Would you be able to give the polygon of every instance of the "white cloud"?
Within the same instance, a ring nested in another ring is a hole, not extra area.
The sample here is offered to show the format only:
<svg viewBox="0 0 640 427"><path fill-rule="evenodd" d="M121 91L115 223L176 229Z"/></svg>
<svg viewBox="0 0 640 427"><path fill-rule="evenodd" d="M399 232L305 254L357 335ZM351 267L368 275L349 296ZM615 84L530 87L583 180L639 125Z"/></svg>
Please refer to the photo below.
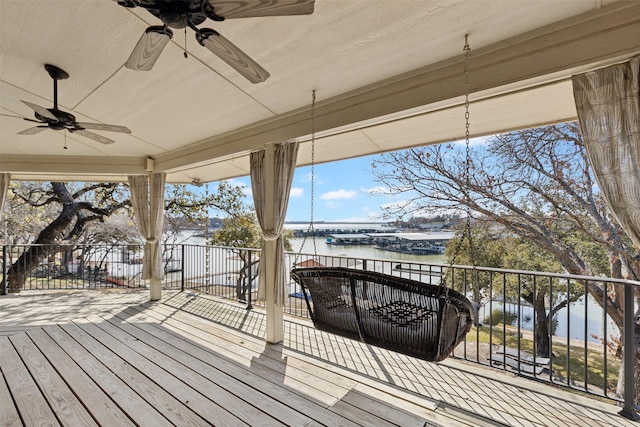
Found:
<svg viewBox="0 0 640 427"><path fill-rule="evenodd" d="M361 207L361 214L357 215L353 215L349 217L345 217L341 218L335 220L335 222L343 222L366 223L371 223L375 222L384 221L383 215L378 211L366 206Z"/></svg>
<svg viewBox="0 0 640 427"><path fill-rule="evenodd" d="M391 203L383 204L379 207L384 210L391 210L393 211L402 209L406 209L410 208L411 205L412 207L413 202L409 201L396 201Z"/></svg>
<svg viewBox="0 0 640 427"><path fill-rule="evenodd" d="M366 194L378 196L379 195L392 195L387 187L379 186L373 186L375 187L365 188L361 188L360 191Z"/></svg>
<svg viewBox="0 0 640 427"><path fill-rule="evenodd" d="M315 176L311 174L311 172L303 174L298 178L295 179L297 179L301 182L309 183L313 182L316 184L323 184L323 182L318 172L315 172Z"/></svg>
<svg viewBox="0 0 640 427"><path fill-rule="evenodd" d="M304 193L304 189L297 187L292 187L290 191L290 198L297 198L302 197Z"/></svg>
<svg viewBox="0 0 640 427"><path fill-rule="evenodd" d="M252 197L252 190L250 186L240 180L232 178L225 181L228 183L232 186L239 187L244 195L250 197Z"/></svg>
<svg viewBox="0 0 640 427"><path fill-rule="evenodd" d="M478 137L474 138L470 138L469 143L470 146L477 146L486 145L488 141L491 137ZM466 145L466 140L464 139L460 139L462 140L457 140L453 143Z"/></svg>
<svg viewBox="0 0 640 427"><path fill-rule="evenodd" d="M320 196L322 200L329 200L348 199L352 199L357 197L357 192L352 190L348 190L340 189L341 190L332 191L325 193Z"/></svg>

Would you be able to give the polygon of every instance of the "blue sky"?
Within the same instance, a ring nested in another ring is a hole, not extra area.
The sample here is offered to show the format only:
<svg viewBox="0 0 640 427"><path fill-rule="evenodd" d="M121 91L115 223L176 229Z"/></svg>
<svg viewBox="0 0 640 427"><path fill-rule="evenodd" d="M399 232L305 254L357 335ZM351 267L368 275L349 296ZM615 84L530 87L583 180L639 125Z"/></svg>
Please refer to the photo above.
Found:
<svg viewBox="0 0 640 427"><path fill-rule="evenodd" d="M371 164L377 155L363 157L315 165L315 192L314 221L348 222L370 222L381 221L382 206L393 201L387 196L374 195L368 194L372 189L379 186L371 171ZM286 221L309 221L311 206L311 166L306 167L298 167L295 172ZM232 183L245 186L248 197L247 202L251 204L250 177L231 179Z"/></svg>
<svg viewBox="0 0 640 427"><path fill-rule="evenodd" d="M375 181L371 167L372 162L382 155L373 155L315 165L315 181L314 222L322 221L329 222L386 222L390 220L382 218L383 207L393 204L404 204L409 195L392 196L380 194L383 190L381 184ZM286 221L299 221L308 222L310 218L311 202L311 166L296 168L294 176L287 214ZM245 187L246 198L247 203L252 204L252 198L250 178L248 176L229 180L234 184ZM488 137L479 137L470 139L471 146L482 145L486 144ZM454 144L464 147L465 141L455 141ZM377 195L371 194L373 189L378 189Z"/></svg>

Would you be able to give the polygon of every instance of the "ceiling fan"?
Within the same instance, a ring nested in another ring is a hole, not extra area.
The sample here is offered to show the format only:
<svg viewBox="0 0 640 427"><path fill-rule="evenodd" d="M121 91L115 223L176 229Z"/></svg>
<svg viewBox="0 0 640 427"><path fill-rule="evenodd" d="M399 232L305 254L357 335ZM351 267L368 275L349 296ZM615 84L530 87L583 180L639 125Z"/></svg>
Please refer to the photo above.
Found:
<svg viewBox="0 0 640 427"><path fill-rule="evenodd" d="M22 100L22 102L34 110L35 119L3 114L5 116L20 118L24 120L40 124L17 133L21 135L32 135L37 134L47 129L58 130L66 130L72 133L76 133L103 144L111 144L116 141L92 132L86 129L126 133L132 133L129 129L123 126L95 123L77 122L75 116L62 110L58 109L58 100L57 81L70 77L65 71L51 64L45 64L45 68L53 80L54 86L54 104L53 108L46 108L30 102Z"/></svg>
<svg viewBox="0 0 640 427"><path fill-rule="evenodd" d="M208 28L196 28L207 19L222 21L226 19L313 14L315 0L153 0L115 0L122 6L129 8L142 7L161 20L164 25L149 27L141 37L125 64L128 69L147 71L151 69L173 35L170 28L181 29L188 27L195 31L196 40L253 83L265 81L270 75L267 71L231 42L216 31Z"/></svg>

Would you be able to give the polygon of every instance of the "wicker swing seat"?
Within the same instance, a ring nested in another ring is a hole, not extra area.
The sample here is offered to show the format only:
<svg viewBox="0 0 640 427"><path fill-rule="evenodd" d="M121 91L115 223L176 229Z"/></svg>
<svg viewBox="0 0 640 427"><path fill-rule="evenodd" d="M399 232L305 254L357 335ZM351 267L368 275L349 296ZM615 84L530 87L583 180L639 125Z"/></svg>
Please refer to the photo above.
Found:
<svg viewBox="0 0 640 427"><path fill-rule="evenodd" d="M413 280L376 272L338 267L313 267L309 268L294 268L290 275L302 288L312 321L317 329L350 338L429 361L440 361L448 357L456 346L463 340L473 323L473 308L469 300L460 293L444 286L427 284Z"/></svg>

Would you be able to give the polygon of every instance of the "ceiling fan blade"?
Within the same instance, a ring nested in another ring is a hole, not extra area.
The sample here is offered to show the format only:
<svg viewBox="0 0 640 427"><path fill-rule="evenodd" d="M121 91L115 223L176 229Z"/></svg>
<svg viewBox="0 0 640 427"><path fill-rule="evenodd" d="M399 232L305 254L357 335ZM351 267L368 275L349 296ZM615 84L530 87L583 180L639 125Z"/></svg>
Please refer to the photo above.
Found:
<svg viewBox="0 0 640 427"><path fill-rule="evenodd" d="M172 31L168 27L162 26L150 26L141 37L126 62L125 67L131 69L141 71L150 71L173 35Z"/></svg>
<svg viewBox="0 0 640 427"><path fill-rule="evenodd" d="M37 120L20 116L7 114L0 113L0 116L15 118L18 118L27 121L44 124L44 122Z"/></svg>
<svg viewBox="0 0 640 427"><path fill-rule="evenodd" d="M314 13L314 0L212 0L208 0L214 11L217 16L227 19L254 17L297 15L305 15Z"/></svg>
<svg viewBox="0 0 640 427"><path fill-rule="evenodd" d="M112 144L116 141L110 139L89 131L81 129L77 130L73 130L69 129L70 132L79 134L85 137L93 140L103 144Z"/></svg>
<svg viewBox="0 0 640 427"><path fill-rule="evenodd" d="M196 33L196 37L199 43L215 54L246 78L253 83L257 83L265 81L270 75L267 71L231 42L214 30L205 28Z"/></svg>
<svg viewBox="0 0 640 427"><path fill-rule="evenodd" d="M131 134L131 130L126 127L117 125L103 124L99 123L95 123L77 122L74 126L85 129L97 130L106 131L125 133Z"/></svg>
<svg viewBox="0 0 640 427"><path fill-rule="evenodd" d="M16 118L25 119L21 116L13 115L9 114L0 113L0 116Z"/></svg>
<svg viewBox="0 0 640 427"><path fill-rule="evenodd" d="M31 108L37 113L41 116L55 121L57 122L58 118L45 108L36 104L31 103L23 100L20 101Z"/></svg>
<svg viewBox="0 0 640 427"><path fill-rule="evenodd" d="M47 129L49 127L45 125L41 126L37 126L29 128L17 133L17 134L22 135L34 135L39 133Z"/></svg>

